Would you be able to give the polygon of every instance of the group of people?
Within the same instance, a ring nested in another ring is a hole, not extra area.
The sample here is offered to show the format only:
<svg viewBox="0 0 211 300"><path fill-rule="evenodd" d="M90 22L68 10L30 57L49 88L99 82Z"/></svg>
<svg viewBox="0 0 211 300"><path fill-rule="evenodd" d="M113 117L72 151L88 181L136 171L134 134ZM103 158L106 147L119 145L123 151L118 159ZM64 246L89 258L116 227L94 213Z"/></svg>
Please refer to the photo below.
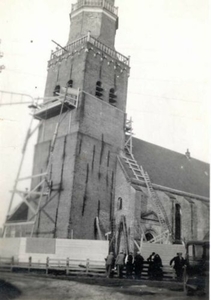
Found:
<svg viewBox="0 0 211 300"><path fill-rule="evenodd" d="M162 267L163 267L161 258L160 258L159 254L154 253L156 252L151 252L153 253L148 257L147 261L149 262L148 275L149 279L157 279L159 280L163 278L163 272Z"/></svg>
<svg viewBox="0 0 211 300"><path fill-rule="evenodd" d="M114 252L110 252L106 260L106 270L108 278L112 278L116 269L119 278L123 278L123 273L124 267L126 270L126 278L133 278L133 274L135 274L135 279L140 279L142 274L144 259L139 251L135 256L130 252L127 256L122 250L115 259ZM160 255L153 252L147 259L148 264L149 262L148 275L149 279L155 279L160 280L163 278L162 261ZM175 269L177 280L181 280L182 279L185 262L184 258L182 257L182 253L177 253L177 256L173 257L170 261L170 265Z"/></svg>
<svg viewBox="0 0 211 300"><path fill-rule="evenodd" d="M140 280L143 267L144 258L142 257L140 252L136 253L135 258L131 252L127 255L122 251L117 255L116 259L114 256L114 252L110 252L106 260L106 268L107 276L108 278L112 278L115 270L117 270L118 277L121 278L123 277L123 271L125 267L126 269L126 277L129 278L133 278L133 271L135 274L135 278Z"/></svg>

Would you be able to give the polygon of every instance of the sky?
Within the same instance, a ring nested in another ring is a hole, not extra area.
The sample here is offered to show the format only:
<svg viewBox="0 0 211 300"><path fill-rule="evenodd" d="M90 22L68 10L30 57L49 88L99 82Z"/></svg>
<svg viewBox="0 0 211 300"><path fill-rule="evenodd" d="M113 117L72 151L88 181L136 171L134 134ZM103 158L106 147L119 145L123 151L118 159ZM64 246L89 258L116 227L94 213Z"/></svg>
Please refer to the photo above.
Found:
<svg viewBox="0 0 211 300"><path fill-rule="evenodd" d="M127 56L131 56L131 69L129 81L127 105L127 115L133 119L134 136L154 144L182 153L189 149L192 157L209 163L209 150L210 122L209 113L210 79L209 74L210 68L209 17L209 0L116 0L115 5L119 7L119 27L116 37L116 50ZM50 57L50 51L56 48L51 39L63 46L67 44L70 23L69 16L73 0L0 0L0 51L5 54L0 60L0 65L4 65L5 69L0 73L0 90L30 95L25 97L7 95L0 93L0 103L16 102L22 100L27 101L34 97L43 97L47 73L47 62ZM12 105L0 107L0 226L4 222L21 157L21 152L25 137L31 118L30 112L27 105ZM33 149L36 142L36 134L30 140L27 150L22 176L30 175L33 161ZM28 188L31 182L27 182L22 188ZM34 121L33 127L37 125Z"/></svg>

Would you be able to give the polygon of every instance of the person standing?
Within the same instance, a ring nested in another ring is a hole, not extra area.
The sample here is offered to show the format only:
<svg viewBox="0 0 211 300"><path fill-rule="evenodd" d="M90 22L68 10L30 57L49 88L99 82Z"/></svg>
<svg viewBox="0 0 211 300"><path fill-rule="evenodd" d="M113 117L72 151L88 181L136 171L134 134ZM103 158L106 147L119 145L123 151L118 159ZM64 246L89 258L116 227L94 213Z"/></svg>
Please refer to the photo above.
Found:
<svg viewBox="0 0 211 300"><path fill-rule="evenodd" d="M133 266L134 260L132 252L130 252L126 257L125 264L126 262L126 277L128 278L132 278L133 268Z"/></svg>
<svg viewBox="0 0 211 300"><path fill-rule="evenodd" d="M135 255L134 261L135 277L136 279L140 279L141 278L141 274L143 269L143 266L144 258L142 257L140 252L137 252L136 257Z"/></svg>
<svg viewBox="0 0 211 300"><path fill-rule="evenodd" d="M162 280L163 276L163 272L162 267L163 267L161 257L157 254L155 254L154 259L154 263L153 278L160 280Z"/></svg>
<svg viewBox="0 0 211 300"><path fill-rule="evenodd" d="M113 269L115 264L115 260L113 252L110 252L108 256L107 255L106 264L106 268L107 278L111 278L113 277L113 273L112 269Z"/></svg>
<svg viewBox="0 0 211 300"><path fill-rule="evenodd" d="M151 252L153 253L147 258L148 263L149 261L148 276L149 278L153 278L154 268L154 262L155 252Z"/></svg>
<svg viewBox="0 0 211 300"><path fill-rule="evenodd" d="M116 258L116 262L118 277L121 278L123 277L123 272L125 260L125 253L124 255L123 251L121 251Z"/></svg>
<svg viewBox="0 0 211 300"><path fill-rule="evenodd" d="M181 280L183 275L183 271L185 263L185 261L183 257L182 258L182 253L177 253L177 257L176 255L175 257L171 259L170 264L170 265L174 264L173 268L175 269L176 275L178 280Z"/></svg>

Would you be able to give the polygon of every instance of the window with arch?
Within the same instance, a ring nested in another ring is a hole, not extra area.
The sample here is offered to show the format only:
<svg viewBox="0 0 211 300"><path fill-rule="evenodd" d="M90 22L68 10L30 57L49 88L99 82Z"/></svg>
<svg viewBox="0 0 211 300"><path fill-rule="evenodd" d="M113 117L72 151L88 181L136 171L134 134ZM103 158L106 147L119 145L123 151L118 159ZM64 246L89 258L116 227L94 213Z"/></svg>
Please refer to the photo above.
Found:
<svg viewBox="0 0 211 300"><path fill-rule="evenodd" d="M111 88L109 92L109 104L110 104L116 107L117 102L116 99L117 98L116 93L114 88Z"/></svg>
<svg viewBox="0 0 211 300"><path fill-rule="evenodd" d="M103 95L103 91L104 91L101 81L97 81L96 83L96 87L95 96L101 99L102 99Z"/></svg>
<svg viewBox="0 0 211 300"><path fill-rule="evenodd" d="M121 210L123 205L122 200L122 199L123 198L119 197L117 203L117 209L120 210Z"/></svg>
<svg viewBox="0 0 211 300"><path fill-rule="evenodd" d="M179 204L175 204L175 239L177 240L181 240L181 206Z"/></svg>
<svg viewBox="0 0 211 300"><path fill-rule="evenodd" d="M69 80L67 83L67 87L68 87L72 88L73 86L73 80Z"/></svg>
<svg viewBox="0 0 211 300"><path fill-rule="evenodd" d="M53 93L54 96L58 96L58 93L60 93L60 85L56 85L56 86Z"/></svg>

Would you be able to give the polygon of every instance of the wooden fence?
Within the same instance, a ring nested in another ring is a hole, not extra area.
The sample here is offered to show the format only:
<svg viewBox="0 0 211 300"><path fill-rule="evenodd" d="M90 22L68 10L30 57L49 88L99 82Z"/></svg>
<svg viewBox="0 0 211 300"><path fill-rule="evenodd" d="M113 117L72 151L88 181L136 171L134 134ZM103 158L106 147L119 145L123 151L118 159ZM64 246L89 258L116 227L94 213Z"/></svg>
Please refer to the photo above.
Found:
<svg viewBox="0 0 211 300"><path fill-rule="evenodd" d="M73 260L68 258L64 259L54 259L47 257L46 263L36 263L32 261L32 257L29 257L28 262L20 262L14 259L14 257L8 258L0 257L0 271L13 272L17 271L28 272L28 273L33 272L41 272L47 275L50 274L61 274L66 275L85 276L106 277L105 266L103 262L96 261L87 259L88 260ZM175 271L169 266L163 266L162 271L163 269L163 280L175 280ZM148 279L148 273L149 263L146 261L144 261L143 269L141 277L143 279ZM114 277L117 277L117 273L118 272L114 271ZM123 276L127 276L125 270L123 272Z"/></svg>

